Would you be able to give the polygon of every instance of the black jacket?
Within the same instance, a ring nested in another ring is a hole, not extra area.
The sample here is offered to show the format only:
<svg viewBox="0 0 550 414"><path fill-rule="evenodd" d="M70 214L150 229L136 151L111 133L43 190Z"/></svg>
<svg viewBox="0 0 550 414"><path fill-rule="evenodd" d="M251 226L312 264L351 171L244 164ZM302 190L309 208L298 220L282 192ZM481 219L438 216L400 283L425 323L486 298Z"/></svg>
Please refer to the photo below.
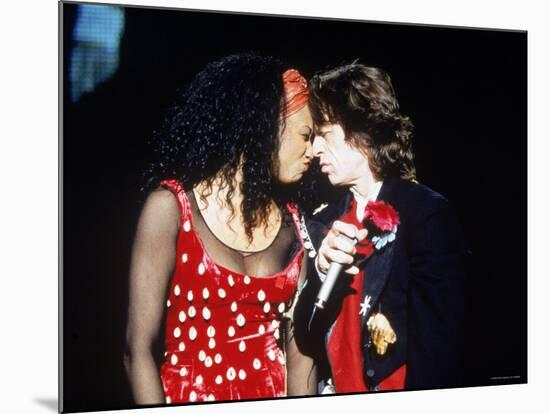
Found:
<svg viewBox="0 0 550 414"><path fill-rule="evenodd" d="M406 389L444 388L464 385L464 285L469 253L460 227L446 199L425 186L396 178L389 178L384 181L377 200L391 204L400 214L400 223L395 240L373 254L361 267L366 275L361 299L370 296L371 306L361 320L364 380L369 388L376 390L379 383L403 364L407 363ZM295 334L298 345L303 352L311 354L321 360L326 357L324 345L345 295L351 277L342 273L326 308L312 316L313 305L321 284L312 262L308 278L295 309ZM350 192L346 197L306 220L306 226L316 250L333 222L343 216L349 209L353 197ZM378 356L370 342L366 322L373 310L381 311L388 319L397 336L397 342L389 346L385 356Z"/></svg>

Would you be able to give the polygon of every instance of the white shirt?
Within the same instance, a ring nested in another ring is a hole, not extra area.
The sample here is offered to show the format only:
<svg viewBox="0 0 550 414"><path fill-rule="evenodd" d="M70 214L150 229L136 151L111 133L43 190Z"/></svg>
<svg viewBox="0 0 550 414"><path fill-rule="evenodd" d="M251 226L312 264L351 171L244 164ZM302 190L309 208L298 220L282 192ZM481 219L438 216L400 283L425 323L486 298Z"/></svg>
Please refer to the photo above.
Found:
<svg viewBox="0 0 550 414"><path fill-rule="evenodd" d="M375 201L379 194L383 181L377 181L373 186L367 195L368 196L363 196L359 194L353 187L350 191L351 191L357 203L356 214L357 219L361 222L363 219L366 206L369 201Z"/></svg>

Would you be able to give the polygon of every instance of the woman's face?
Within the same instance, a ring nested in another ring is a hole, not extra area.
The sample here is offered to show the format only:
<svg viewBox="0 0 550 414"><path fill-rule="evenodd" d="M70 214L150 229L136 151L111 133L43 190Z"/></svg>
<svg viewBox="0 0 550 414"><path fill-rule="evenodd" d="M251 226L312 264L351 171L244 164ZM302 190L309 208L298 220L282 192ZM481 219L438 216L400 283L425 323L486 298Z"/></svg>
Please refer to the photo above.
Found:
<svg viewBox="0 0 550 414"><path fill-rule="evenodd" d="M275 172L279 181L283 183L291 183L299 181L310 166L313 157L311 139L312 141L313 122L308 105L286 118L285 122L282 126L283 129L280 135L280 142Z"/></svg>

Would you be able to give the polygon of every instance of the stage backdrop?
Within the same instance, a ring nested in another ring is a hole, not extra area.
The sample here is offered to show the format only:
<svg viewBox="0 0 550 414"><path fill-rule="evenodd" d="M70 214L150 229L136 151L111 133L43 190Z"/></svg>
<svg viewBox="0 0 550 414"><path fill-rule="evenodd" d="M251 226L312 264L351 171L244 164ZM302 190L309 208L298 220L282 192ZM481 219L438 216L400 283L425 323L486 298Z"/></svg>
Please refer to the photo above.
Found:
<svg viewBox="0 0 550 414"><path fill-rule="evenodd" d="M526 320L527 286L527 196L526 66L527 33L518 32L221 13L148 8L86 5L62 3L63 32L62 236L62 402L65 412L132 407L132 399L122 362L128 301L128 275L130 251L143 196L140 192L141 174L152 154L147 143L178 88L183 86L210 61L231 53L254 51L279 56L309 76L316 71L357 59L371 66L379 66L390 73L403 111L415 124L414 148L419 181L448 197L464 226L474 260L467 293L467 384L471 386L527 382Z"/></svg>

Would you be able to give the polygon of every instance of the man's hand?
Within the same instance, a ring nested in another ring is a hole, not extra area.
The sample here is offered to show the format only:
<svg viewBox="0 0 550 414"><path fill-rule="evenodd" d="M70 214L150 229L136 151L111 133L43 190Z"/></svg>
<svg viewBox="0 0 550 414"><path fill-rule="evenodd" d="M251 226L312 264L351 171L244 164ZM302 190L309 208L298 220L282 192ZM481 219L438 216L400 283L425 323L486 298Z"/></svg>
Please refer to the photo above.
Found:
<svg viewBox="0 0 550 414"><path fill-rule="evenodd" d="M326 274L332 262L340 263L347 266L344 271L348 274L355 275L359 273L359 268L354 265L354 256L356 253L355 242L361 242L367 237L368 233L366 229L359 230L355 225L346 223L339 221L335 221L331 229L325 237L320 246L316 264L318 269L321 273Z"/></svg>
<svg viewBox="0 0 550 414"><path fill-rule="evenodd" d="M378 313L375 315L370 317L367 323L367 327L369 332L371 336L372 341L376 348L378 355L384 355L387 349L388 344L392 344L396 342L397 337L388 320L382 313Z"/></svg>

